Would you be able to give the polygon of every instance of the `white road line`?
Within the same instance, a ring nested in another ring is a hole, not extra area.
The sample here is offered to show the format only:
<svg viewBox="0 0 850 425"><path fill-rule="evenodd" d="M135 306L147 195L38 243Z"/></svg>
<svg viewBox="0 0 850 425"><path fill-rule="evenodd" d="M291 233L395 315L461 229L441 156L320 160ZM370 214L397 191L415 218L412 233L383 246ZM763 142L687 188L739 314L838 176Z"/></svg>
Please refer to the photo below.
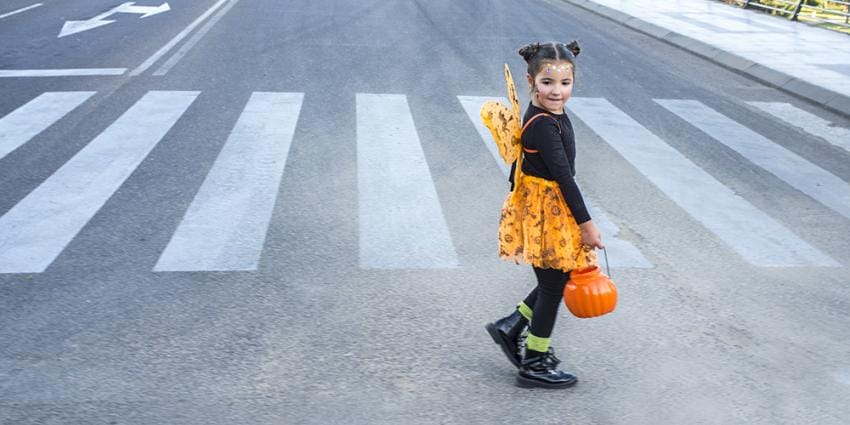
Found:
<svg viewBox="0 0 850 425"><path fill-rule="evenodd" d="M850 387L850 367L844 367L835 371L832 375L835 380L840 383L846 386Z"/></svg>
<svg viewBox="0 0 850 425"><path fill-rule="evenodd" d="M778 102L760 102L752 101L747 103L768 113L779 119L785 124L799 128L810 134L823 138L830 143L847 151L850 152L850 129L835 126L830 122L804 110L798 108L788 103Z"/></svg>
<svg viewBox="0 0 850 425"><path fill-rule="evenodd" d="M229 271L257 269L280 183L294 134L303 100L302 93L258 93L253 94L234 127L226 143L168 245L154 268L155 271Z"/></svg>
<svg viewBox="0 0 850 425"><path fill-rule="evenodd" d="M722 114L695 100L675 100L655 99L655 101L712 137L742 155L750 161L773 174L790 185L844 216L850 219L850 184L823 169Z"/></svg>
<svg viewBox="0 0 850 425"><path fill-rule="evenodd" d="M359 267L370 269L393 269L452 268L458 266L458 261L413 119L405 96L386 94L356 94L356 117L360 244Z"/></svg>
<svg viewBox="0 0 850 425"><path fill-rule="evenodd" d="M617 237L620 232L620 228L610 219L605 211L596 207L586 196L584 200L590 212L593 221L598 227L602 235L604 243L609 254L609 259L612 261L611 268L653 268L654 266L650 261L646 259L637 247L630 242Z"/></svg>
<svg viewBox="0 0 850 425"><path fill-rule="evenodd" d="M43 5L43 3L37 3L32 5L22 8L9 12L2 14L0 14L0 19L1 19L29 10L39 7Z"/></svg>
<svg viewBox="0 0 850 425"><path fill-rule="evenodd" d="M593 220L599 227L611 258L616 260L613 266L618 267L652 268L653 266L634 245L629 242L616 237L620 231L619 227L611 221L604 210L594 207L586 196L585 203L591 210ZM509 105L507 98L470 96L458 96L459 101L478 132L482 140L503 173L507 177L511 168L503 162L491 133L483 123L480 116L480 109L484 102L493 100L498 101L505 105Z"/></svg>
<svg viewBox="0 0 850 425"><path fill-rule="evenodd" d="M13 151L50 126L80 105L97 92L80 92L48 92L44 93L0 119L0 160Z"/></svg>
<svg viewBox="0 0 850 425"><path fill-rule="evenodd" d="M142 74L150 67L171 50L177 44L184 38L196 27L220 7L229 0L220 0L194 21L176 36L167 43L138 67L130 72L130 76L136 76Z"/></svg>
<svg viewBox="0 0 850 425"><path fill-rule="evenodd" d="M222 9L200 29L173 55L159 68L152 74L155 76L160 76L164 75L184 57L205 35L239 0L232 0L229 4Z"/></svg>
<svg viewBox="0 0 850 425"><path fill-rule="evenodd" d="M197 97L198 92L149 92L111 125L26 197L0 218L0 273L32 273L43 272L131 174Z"/></svg>
<svg viewBox="0 0 850 425"><path fill-rule="evenodd" d="M128 70L125 68L78 68L74 69L42 69L20 70L0 70L0 78L36 77L52 77L75 76L117 76L122 75Z"/></svg>
<svg viewBox="0 0 850 425"><path fill-rule="evenodd" d="M706 172L606 100L599 98L573 98L568 107L574 112L621 155L673 201L727 244L747 261L758 266L841 266L836 261L801 239L774 219L758 209L723 185Z"/></svg>

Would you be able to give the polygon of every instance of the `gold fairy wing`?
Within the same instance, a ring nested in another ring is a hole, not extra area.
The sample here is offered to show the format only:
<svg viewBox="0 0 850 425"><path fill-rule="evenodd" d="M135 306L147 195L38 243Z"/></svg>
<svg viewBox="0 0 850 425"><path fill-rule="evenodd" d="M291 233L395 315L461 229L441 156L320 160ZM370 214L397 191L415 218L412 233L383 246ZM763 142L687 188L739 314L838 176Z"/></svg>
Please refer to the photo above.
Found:
<svg viewBox="0 0 850 425"><path fill-rule="evenodd" d="M513 115L516 119L517 123L519 123L521 114L518 98L515 85L508 64L505 64L505 77L508 96L509 100L511 104ZM515 136L517 139L520 137L520 133L521 129L519 125L517 125Z"/></svg>
<svg viewBox="0 0 850 425"><path fill-rule="evenodd" d="M481 118L490 131L499 149L500 155L507 165L516 161L520 146L521 129L520 120L520 109L515 87L509 67L505 63L505 77L510 107L506 106L499 102L493 101L485 102L480 111Z"/></svg>
<svg viewBox="0 0 850 425"><path fill-rule="evenodd" d="M516 142L516 136L519 130L519 120L508 107L499 102L493 101L488 101L483 104L480 111L481 117L485 125L490 131L494 139L499 150L500 155L506 164L511 164L517 159L518 145Z"/></svg>

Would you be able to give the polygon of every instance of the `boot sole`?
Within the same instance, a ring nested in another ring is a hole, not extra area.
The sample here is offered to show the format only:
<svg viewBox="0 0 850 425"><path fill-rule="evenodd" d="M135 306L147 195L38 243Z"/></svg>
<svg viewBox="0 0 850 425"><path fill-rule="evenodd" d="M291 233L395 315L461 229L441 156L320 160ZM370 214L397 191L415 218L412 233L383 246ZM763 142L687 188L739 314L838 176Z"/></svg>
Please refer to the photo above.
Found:
<svg viewBox="0 0 850 425"><path fill-rule="evenodd" d="M563 383L549 383L537 380L526 378L521 376L517 376L517 386L524 388L538 388L559 389L571 387L575 385L578 381L578 379L574 379Z"/></svg>
<svg viewBox="0 0 850 425"><path fill-rule="evenodd" d="M505 341L502 335L492 323L488 323L485 328L490 335L494 342L499 345L503 352L511 363L516 367L519 368L520 365L514 354L510 352L509 343L508 341Z"/></svg>

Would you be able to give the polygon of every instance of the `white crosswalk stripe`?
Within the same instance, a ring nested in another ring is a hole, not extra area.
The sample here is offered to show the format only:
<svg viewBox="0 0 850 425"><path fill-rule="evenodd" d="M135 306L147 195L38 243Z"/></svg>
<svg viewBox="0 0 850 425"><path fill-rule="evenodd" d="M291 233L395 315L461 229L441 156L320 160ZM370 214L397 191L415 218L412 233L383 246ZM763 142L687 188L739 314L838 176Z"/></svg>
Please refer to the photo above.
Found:
<svg viewBox="0 0 850 425"><path fill-rule="evenodd" d="M591 212L591 216L603 235L606 246L612 257L617 259L616 267L653 268L652 263L645 258L638 248L631 243L616 236L620 233L619 227L610 219L605 211L592 204L590 200L585 198L586 203ZM478 132L482 140L506 177L510 171L510 167L505 164L500 155L490 132L482 122L479 111L483 103L492 100L498 101L505 105L509 105L508 98L471 96L458 96L459 101Z"/></svg>
<svg viewBox="0 0 850 425"><path fill-rule="evenodd" d="M784 123L801 129L806 132L815 136L823 138L830 143L847 151L850 152L850 129L836 126L832 123L813 114L798 108L788 103L780 102L762 102L752 101L747 103L779 119Z"/></svg>
<svg viewBox="0 0 850 425"><path fill-rule="evenodd" d="M595 98L572 98L568 107L583 121L673 201L726 243L747 261L758 266L840 266L835 260L810 245L772 218L742 198L605 99ZM705 202L706 194L711 194L711 202Z"/></svg>
<svg viewBox="0 0 850 425"><path fill-rule="evenodd" d="M402 95L376 94L356 94L357 163L360 237L359 263L362 268L371 269L419 268L450 268L458 266L458 261L431 175L406 98Z"/></svg>
<svg viewBox="0 0 850 425"><path fill-rule="evenodd" d="M790 185L846 217L850 219L850 184L783 147L772 142L763 136L695 100L672 100L656 99L655 101L712 137L740 154L758 166L770 172Z"/></svg>
<svg viewBox="0 0 850 425"><path fill-rule="evenodd" d="M46 92L0 119L0 160L4 157L40 133L93 96L96 92L84 91L78 92Z"/></svg>
<svg viewBox="0 0 850 425"><path fill-rule="evenodd" d="M0 218L0 273L41 272L45 270L142 161L197 97L198 92L149 92L102 133L26 197Z"/></svg>
<svg viewBox="0 0 850 425"><path fill-rule="evenodd" d="M186 214L155 267L154 271L189 271L212 270L223 271L256 270L289 151L303 100L302 93L254 93L239 118L225 145Z"/></svg>
<svg viewBox="0 0 850 425"><path fill-rule="evenodd" d="M628 241L618 237L621 231L619 227L611 220L605 211L597 207L587 198L584 199L590 211L592 219L599 229L603 237L603 241L612 259L616 259L615 263L610 266L613 268L653 268L654 266L641 252L635 245Z"/></svg>

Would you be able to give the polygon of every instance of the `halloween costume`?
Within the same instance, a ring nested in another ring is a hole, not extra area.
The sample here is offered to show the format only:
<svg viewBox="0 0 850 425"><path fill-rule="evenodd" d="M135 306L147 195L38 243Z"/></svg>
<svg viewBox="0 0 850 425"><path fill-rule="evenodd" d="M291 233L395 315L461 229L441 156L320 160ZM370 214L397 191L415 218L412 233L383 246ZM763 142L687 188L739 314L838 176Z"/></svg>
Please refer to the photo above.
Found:
<svg viewBox="0 0 850 425"><path fill-rule="evenodd" d="M517 380L520 385L559 388L570 386L578 382L575 376L557 369L558 361L550 347L551 335L570 271L589 267L597 263L595 251L581 242L580 224L591 219L574 179L575 143L571 124L566 114L553 114L530 104L521 128L518 100L509 67L505 64L505 76L511 108L496 102L486 102L481 109L482 119L491 132L504 162L513 164L511 176L512 189L503 204L499 226L499 254L501 258L532 265L538 282L537 286L518 306L515 312L486 326L487 331L512 363L519 368ZM521 345L524 329L530 324L523 351Z"/></svg>

